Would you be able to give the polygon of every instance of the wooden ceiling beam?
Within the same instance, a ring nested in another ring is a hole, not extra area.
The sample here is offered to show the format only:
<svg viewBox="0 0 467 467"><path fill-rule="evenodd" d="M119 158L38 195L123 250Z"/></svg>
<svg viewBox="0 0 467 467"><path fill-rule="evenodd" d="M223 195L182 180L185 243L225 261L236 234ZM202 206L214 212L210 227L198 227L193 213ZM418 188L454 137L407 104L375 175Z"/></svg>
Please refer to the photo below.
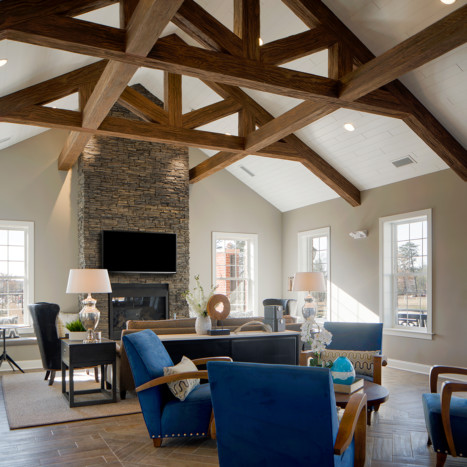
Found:
<svg viewBox="0 0 467 467"><path fill-rule="evenodd" d="M324 28L320 26L313 29L309 30L290 36L264 44L260 49L261 62L271 65L281 65L289 62L326 49L333 45L336 41L335 35L331 34Z"/></svg>
<svg viewBox="0 0 467 467"><path fill-rule="evenodd" d="M463 147L441 124L409 90L398 79L386 84L385 88L399 101L406 111L410 113L402 117L407 125L443 160L464 180L466 180L467 160L466 151ZM308 0L281 0L310 27L317 24L321 24L329 29L351 49L354 59L360 64L364 64L374 59L374 54L349 30L329 8L320 1Z"/></svg>
<svg viewBox="0 0 467 467"><path fill-rule="evenodd" d="M189 180L190 184L198 182L240 160L246 155L243 153L238 154L222 151L215 154L189 170Z"/></svg>
<svg viewBox="0 0 467 467"><path fill-rule="evenodd" d="M349 48L345 46L345 44L341 42L337 42L331 46L328 50L328 77L335 79L339 79L348 74L352 72L353 68L353 57Z"/></svg>
<svg viewBox="0 0 467 467"><path fill-rule="evenodd" d="M182 75L165 72L164 75L164 109L168 112L169 125L178 127L182 126Z"/></svg>
<svg viewBox="0 0 467 467"><path fill-rule="evenodd" d="M183 0L174 0L168 3L163 0L140 0L133 12L126 29L125 52L132 55L145 56L149 52L167 24L173 17ZM83 111L83 127L90 128L97 128L102 122L126 87L129 81L139 66L116 61L110 61L105 68L94 89ZM83 137L71 134L68 143L59 156L58 165L61 170L67 170L72 167L85 147L83 143Z"/></svg>
<svg viewBox="0 0 467 467"><path fill-rule="evenodd" d="M0 98L0 114L3 109L12 110L27 106L38 104L46 104L58 99L65 97L77 91L82 84L96 80L101 74L106 65L106 61L100 61L73 71L28 87Z"/></svg>
<svg viewBox="0 0 467 467"><path fill-rule="evenodd" d="M332 104L337 103L343 106L365 111L369 108L376 113L393 116L403 111L403 107L399 102L396 107L392 101L387 104L380 97L372 109L372 104L360 103L366 96L352 103L337 98L337 89L338 81L318 76L262 64L248 60L180 44L180 39L176 41L163 38L146 57L127 54L122 50L124 46L124 38L120 29L97 25L74 19L54 17L53 22L49 17L40 22L32 22L8 31L8 38L25 42L81 53L99 56L103 58L116 60L133 65L165 70L170 72L184 74L206 80L241 86L303 99L315 100Z"/></svg>
<svg viewBox="0 0 467 467"><path fill-rule="evenodd" d="M242 43L239 37L202 8L199 4L192 0L185 0L171 21L188 35L202 45L208 48L208 49L240 56L242 55Z"/></svg>
<svg viewBox="0 0 467 467"><path fill-rule="evenodd" d="M244 138L240 137L197 130L185 129L116 117L106 117L98 128L88 128L82 127L81 112L38 106L33 106L5 113L0 113L0 122L17 123L50 128L56 128L70 130L74 134L86 134L88 138L92 135L108 136L152 142L181 145L240 153L244 152Z"/></svg>
<svg viewBox="0 0 467 467"><path fill-rule="evenodd" d="M259 0L234 0L234 21L233 30L236 35L242 39L243 57L253 60L259 60L260 56L260 47L259 43L260 35L260 9Z"/></svg>
<svg viewBox="0 0 467 467"><path fill-rule="evenodd" d="M8 38L20 41L118 61L129 65L147 67L196 77L284 95L301 99L313 99L333 103L337 100L337 81L315 75L262 64L254 61L180 44L170 44L167 40L161 45L157 44L146 57L125 52L121 34L121 30L70 18L54 17L24 24L8 31Z"/></svg>
<svg viewBox="0 0 467 467"><path fill-rule="evenodd" d="M246 136L245 149L249 151L255 151L269 144L273 143L314 122L333 112L339 108L338 106L325 106L312 102L307 101L300 104L276 118L266 123L257 130L250 133Z"/></svg>
<svg viewBox="0 0 467 467"><path fill-rule="evenodd" d="M196 128L233 114L237 112L241 109L241 105L237 103L234 99L230 98L220 101L192 111L187 113L182 116L182 124L184 128Z"/></svg>
<svg viewBox="0 0 467 467"><path fill-rule="evenodd" d="M312 172L346 201L354 207L360 205L360 191L317 153L302 141L295 134L291 134L283 138L286 143L296 150L297 153L301 155L301 161L306 168ZM242 90L240 88L217 83L205 82L208 86L221 96L225 98L231 97L244 106L250 109L255 114L258 125L264 125L273 120L274 118L269 112Z"/></svg>
<svg viewBox="0 0 467 467"><path fill-rule="evenodd" d="M143 120L149 122L159 123L163 125L168 125L169 122L168 113L152 101L137 91L127 86L118 99L118 103L129 110Z"/></svg>
<svg viewBox="0 0 467 467"><path fill-rule="evenodd" d="M53 1L47 0L2 0L0 3L0 29L4 29L16 24L36 18L54 14L73 16L80 15L93 10L107 6L116 2L118 0L80 0L82 1L70 0Z"/></svg>
<svg viewBox="0 0 467 467"><path fill-rule="evenodd" d="M386 84L411 71L467 42L467 5L455 11L377 57L367 62L341 79L342 85L340 95L342 99L354 100Z"/></svg>

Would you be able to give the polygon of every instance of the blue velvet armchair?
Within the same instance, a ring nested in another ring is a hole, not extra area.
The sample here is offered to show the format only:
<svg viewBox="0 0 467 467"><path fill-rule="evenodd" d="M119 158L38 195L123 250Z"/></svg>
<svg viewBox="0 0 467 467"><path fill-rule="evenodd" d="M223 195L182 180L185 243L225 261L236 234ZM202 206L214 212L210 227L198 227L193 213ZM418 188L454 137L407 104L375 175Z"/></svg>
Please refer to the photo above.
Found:
<svg viewBox="0 0 467 467"><path fill-rule="evenodd" d="M339 425L332 381L329 369L281 365L272 365L248 363L211 362L207 364L216 425L218 453L221 467L294 466L363 466L365 461L366 413L366 395L362 393L353 394Z"/></svg>
<svg viewBox="0 0 467 467"><path fill-rule="evenodd" d="M447 381L442 384L440 393L437 392L438 375L443 374L452 374L467 375L467 368L461 368L441 366L435 366L431 368L430 377L430 389L431 393L423 394L422 399L426 425L429 437L429 444L432 444L437 456L437 460L436 467L441 467L445 464L448 453L454 457L467 457L467 399L459 397L451 396L455 392L467 392L467 383Z"/></svg>
<svg viewBox="0 0 467 467"><path fill-rule="evenodd" d="M166 438L196 436L208 436L215 437L215 431L211 432L212 410L210 387L208 383L200 384L191 391L184 401L175 398L169 390L166 383L184 379L196 378L207 379L207 371L196 371L164 376L163 367L174 366L171 358L160 340L152 330L143 330L139 332L123 336L123 342L133 376L144 419L150 436L153 440L154 446L159 447L162 443L162 439ZM212 357L210 358L192 360L197 365L202 365L211 360L231 360L230 357Z"/></svg>

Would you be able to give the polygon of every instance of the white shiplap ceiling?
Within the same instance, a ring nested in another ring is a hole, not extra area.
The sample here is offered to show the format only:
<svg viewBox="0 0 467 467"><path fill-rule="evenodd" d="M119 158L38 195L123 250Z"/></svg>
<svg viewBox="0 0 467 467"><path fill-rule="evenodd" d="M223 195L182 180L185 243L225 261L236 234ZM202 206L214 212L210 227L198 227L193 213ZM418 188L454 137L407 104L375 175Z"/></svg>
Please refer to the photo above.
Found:
<svg viewBox="0 0 467 467"><path fill-rule="evenodd" d="M341 109L295 133L362 191L444 169L448 166L400 120L348 110ZM325 4L377 55L385 51L467 3L467 0L459 0L452 6L445 5L438 0L324 0ZM466 90L467 44L402 77L403 82L463 146L467 147L467 94ZM226 169L280 210L286 211L337 197L336 193L299 163L254 156L248 156ZM8 58L8 64L0 70L0 96L4 95L94 62L96 58L8 41L0 41L0 58ZM265 43L306 30L306 26L279 0L261 0L261 37ZM183 77L183 111L187 112L222 99L196 78ZM266 93L243 89L275 117L298 104L298 100ZM45 130L37 127L0 123L0 150ZM327 76L327 52L321 52L284 65L288 68ZM139 69L130 84L140 83L162 100L163 96L163 73L157 70ZM196 0L199 4L231 29L233 21L232 0ZM87 20L118 27L118 4L82 16ZM237 135L237 116L231 116L207 125L202 129ZM62 108L77 109L77 99L75 95L50 104ZM409 155L417 163L397 169L390 162ZM171 23L162 34L167 35L175 32L192 45L198 45ZM351 134L342 128L345 122L352 122L357 129ZM206 150L208 156L215 152Z"/></svg>

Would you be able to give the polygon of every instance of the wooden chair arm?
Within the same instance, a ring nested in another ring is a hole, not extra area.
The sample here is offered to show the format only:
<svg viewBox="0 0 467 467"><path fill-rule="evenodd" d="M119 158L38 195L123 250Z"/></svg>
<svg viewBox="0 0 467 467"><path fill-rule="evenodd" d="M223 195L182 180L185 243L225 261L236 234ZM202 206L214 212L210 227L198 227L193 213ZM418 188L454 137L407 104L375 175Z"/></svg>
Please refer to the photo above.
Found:
<svg viewBox="0 0 467 467"><path fill-rule="evenodd" d="M452 394L454 392L467 392L467 383L460 383L447 381L442 384L441 391L441 416L445 435L449 448L450 452L453 457L456 457L456 452L453 438L452 433L450 421L450 406Z"/></svg>
<svg viewBox="0 0 467 467"><path fill-rule="evenodd" d="M437 393L437 388L438 376L441 374L456 374L467 375L467 368L456 367L436 365L431 368L430 373L430 393Z"/></svg>
<svg viewBox="0 0 467 467"><path fill-rule="evenodd" d="M193 371L170 375L162 376L149 381L140 386L136 387L136 392L139 392L157 386L175 381L186 379L198 379L196 378L204 379L208 379L208 374L206 370Z"/></svg>
<svg viewBox="0 0 467 467"><path fill-rule="evenodd" d="M196 366L201 365L203 365L210 361L233 361L231 357L225 356L218 356L216 357L209 357L194 359L192 361Z"/></svg>
<svg viewBox="0 0 467 467"><path fill-rule="evenodd" d="M299 362L299 366L308 366L308 359L314 356L315 352L313 352L310 350L300 351Z"/></svg>
<svg viewBox="0 0 467 467"><path fill-rule="evenodd" d="M387 365L387 361L386 357L380 354L376 354L373 358L373 383L381 385L382 383L382 366L386 366Z"/></svg>
<svg viewBox="0 0 467 467"><path fill-rule="evenodd" d="M351 443L355 436L355 454L354 463L355 467L363 467L365 463L366 449L366 428L367 406L367 396L363 393L356 393L351 396L347 405L339 427L334 447L334 454L341 456Z"/></svg>

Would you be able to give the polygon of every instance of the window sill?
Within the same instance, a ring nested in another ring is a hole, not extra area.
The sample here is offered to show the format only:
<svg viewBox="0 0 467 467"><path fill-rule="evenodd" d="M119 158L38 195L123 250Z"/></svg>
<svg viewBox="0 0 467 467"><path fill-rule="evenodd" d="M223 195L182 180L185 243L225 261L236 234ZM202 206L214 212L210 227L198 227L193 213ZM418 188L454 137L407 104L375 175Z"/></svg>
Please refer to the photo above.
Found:
<svg viewBox="0 0 467 467"><path fill-rule="evenodd" d="M432 340L434 335L435 334L423 331L415 331L402 329L388 328L383 328L383 334L386 335L402 337L419 339Z"/></svg>
<svg viewBox="0 0 467 467"><path fill-rule="evenodd" d="M22 336L18 337L20 338L7 338L6 341L6 347L14 346L31 345L36 345L37 343L37 338L33 336L28 337Z"/></svg>

